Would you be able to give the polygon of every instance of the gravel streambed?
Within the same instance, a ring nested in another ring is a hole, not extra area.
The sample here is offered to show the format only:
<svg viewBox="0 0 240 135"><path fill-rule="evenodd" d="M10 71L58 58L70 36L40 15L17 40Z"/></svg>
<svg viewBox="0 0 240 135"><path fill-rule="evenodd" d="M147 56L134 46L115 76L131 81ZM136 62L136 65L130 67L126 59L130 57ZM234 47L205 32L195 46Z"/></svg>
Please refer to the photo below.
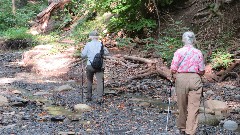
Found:
<svg viewBox="0 0 240 135"><path fill-rule="evenodd" d="M0 107L0 135L37 135L74 134L85 135L89 134L98 135L160 135L166 134L173 135L179 135L176 126L176 111L174 99L172 99L169 120L167 127L168 129L167 133L165 130L167 122L167 112L165 111L168 105L167 99L166 97L153 99L152 97L141 93L113 93L106 95L106 101L101 105L91 102L85 103L93 109L87 112L76 112L73 110L73 106L82 102L81 95L81 86L79 83L72 81L71 82L62 80L57 78L46 78L36 74L32 73L15 63L17 59L21 59L21 53L11 53L7 54L3 54L5 58L1 59L0 70L1 79L6 78L5 81L0 81L0 87L1 95L8 97L9 105ZM240 133L234 132L224 129L220 126L207 126L199 125L197 135L202 135L205 128L209 134L216 135L236 135ZM55 88L66 84L70 85L73 89L65 91L54 91ZM55 112L46 108L55 108ZM42 94L36 95L37 92L42 92Z"/></svg>

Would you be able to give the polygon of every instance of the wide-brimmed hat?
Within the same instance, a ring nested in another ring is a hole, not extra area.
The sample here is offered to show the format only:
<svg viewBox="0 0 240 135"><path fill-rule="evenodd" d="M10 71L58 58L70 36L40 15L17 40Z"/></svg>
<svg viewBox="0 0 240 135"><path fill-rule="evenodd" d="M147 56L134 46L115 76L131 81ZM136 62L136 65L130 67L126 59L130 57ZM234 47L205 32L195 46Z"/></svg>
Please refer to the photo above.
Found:
<svg viewBox="0 0 240 135"><path fill-rule="evenodd" d="M99 35L97 31L93 31L89 33L89 38L93 39L94 38L99 38Z"/></svg>

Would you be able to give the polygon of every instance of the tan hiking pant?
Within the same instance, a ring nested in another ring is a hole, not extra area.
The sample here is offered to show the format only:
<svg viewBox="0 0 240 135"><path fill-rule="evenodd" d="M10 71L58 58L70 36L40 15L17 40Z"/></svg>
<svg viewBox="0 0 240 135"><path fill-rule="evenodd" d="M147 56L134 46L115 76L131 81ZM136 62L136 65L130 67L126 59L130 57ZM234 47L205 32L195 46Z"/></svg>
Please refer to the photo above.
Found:
<svg viewBox="0 0 240 135"><path fill-rule="evenodd" d="M198 74L194 73L177 73L175 83L176 87L175 85L177 96L177 101L179 112L179 114L177 124L178 128L186 132L187 134L194 135L196 131L198 123L198 112L200 104L200 101L202 90L203 85L202 84L201 78Z"/></svg>
<svg viewBox="0 0 240 135"><path fill-rule="evenodd" d="M103 82L104 72L102 71L97 71L94 69L93 69L91 65L87 65L86 73L87 75L87 91L86 98L88 99L92 99L92 90L93 80L94 74L96 75L97 83L97 93L96 97L98 101L99 100L102 99L104 92L103 86Z"/></svg>

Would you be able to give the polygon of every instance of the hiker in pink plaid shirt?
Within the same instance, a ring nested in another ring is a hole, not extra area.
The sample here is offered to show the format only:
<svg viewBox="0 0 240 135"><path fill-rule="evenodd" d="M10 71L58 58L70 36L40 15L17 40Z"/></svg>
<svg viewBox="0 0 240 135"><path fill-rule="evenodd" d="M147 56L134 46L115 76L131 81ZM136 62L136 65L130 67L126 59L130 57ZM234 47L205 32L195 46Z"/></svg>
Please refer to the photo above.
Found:
<svg viewBox="0 0 240 135"><path fill-rule="evenodd" d="M198 123L198 111L200 104L200 99L201 97L203 84L200 76L204 74L205 72L205 68L203 56L200 50L196 49L194 46L196 42L195 36L193 32L188 31L183 34L182 39L184 46L176 51L173 58L171 65L171 72L176 75L175 76L175 87L177 95L177 101L179 113L177 124L178 128L180 129L181 133L192 135L194 135L196 131Z"/></svg>

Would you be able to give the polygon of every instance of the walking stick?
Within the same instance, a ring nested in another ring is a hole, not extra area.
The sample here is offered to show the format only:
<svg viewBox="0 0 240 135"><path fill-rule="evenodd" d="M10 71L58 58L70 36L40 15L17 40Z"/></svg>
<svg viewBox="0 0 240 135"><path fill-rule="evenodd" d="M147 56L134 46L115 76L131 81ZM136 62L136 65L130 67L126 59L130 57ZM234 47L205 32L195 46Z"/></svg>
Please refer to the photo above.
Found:
<svg viewBox="0 0 240 135"><path fill-rule="evenodd" d="M84 94L83 89L84 91L83 86L83 79L84 79L83 75L84 69L83 71L84 65L83 67L84 60L83 58L82 63L82 68L81 66L82 70L82 80L81 85L82 89L81 87L82 91L81 90L82 94L82 102L83 104L83 99L84 97L83 92Z"/></svg>
<svg viewBox="0 0 240 135"><path fill-rule="evenodd" d="M171 99L170 101L171 97L171 93L172 95L171 91L173 84L172 80L170 80L170 89L168 91L168 96L169 94L168 100L168 104L167 117L167 121L165 130L167 133L168 129L169 115L170 111L170 105Z"/></svg>
<svg viewBox="0 0 240 135"><path fill-rule="evenodd" d="M205 97L204 99L203 90L202 92L202 96L201 94L203 103L204 113L204 120L205 122L204 126L204 130L203 130L205 135L209 135L208 134L206 130L206 116L205 105L204 101L205 103Z"/></svg>
<svg viewBox="0 0 240 135"><path fill-rule="evenodd" d="M104 90L104 72L105 68L103 66L102 68L103 76L102 80L103 88L103 95L101 96L105 95ZM100 51L102 59L102 63L104 63L104 53L104 49L102 48L103 50L101 51ZM101 42L102 46L103 47L104 47L103 42L102 40ZM102 97L102 99L103 99L103 98Z"/></svg>
<svg viewBox="0 0 240 135"><path fill-rule="evenodd" d="M103 95L105 95L104 90L104 71L105 69L103 67L103 77L102 82L103 80L102 84L103 82Z"/></svg>

